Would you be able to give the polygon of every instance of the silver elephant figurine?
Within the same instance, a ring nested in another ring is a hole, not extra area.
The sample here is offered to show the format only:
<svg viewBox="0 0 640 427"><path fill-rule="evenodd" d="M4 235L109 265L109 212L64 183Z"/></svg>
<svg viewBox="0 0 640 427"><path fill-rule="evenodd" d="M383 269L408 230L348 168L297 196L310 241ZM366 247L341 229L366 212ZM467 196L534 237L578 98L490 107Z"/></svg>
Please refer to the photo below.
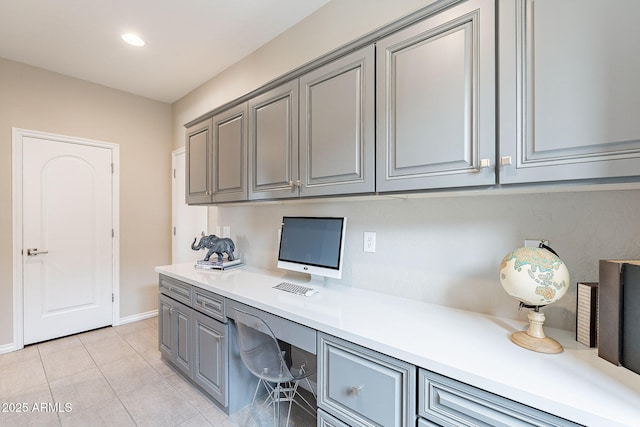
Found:
<svg viewBox="0 0 640 427"><path fill-rule="evenodd" d="M229 238L219 238L214 235L205 236L204 232L197 245L196 244L197 237L195 238L191 246L192 251L193 250L209 249L203 261L208 261L213 253L217 254L218 259L222 261L223 253L226 253L229 261L233 261L235 258L233 253L235 250L235 243Z"/></svg>

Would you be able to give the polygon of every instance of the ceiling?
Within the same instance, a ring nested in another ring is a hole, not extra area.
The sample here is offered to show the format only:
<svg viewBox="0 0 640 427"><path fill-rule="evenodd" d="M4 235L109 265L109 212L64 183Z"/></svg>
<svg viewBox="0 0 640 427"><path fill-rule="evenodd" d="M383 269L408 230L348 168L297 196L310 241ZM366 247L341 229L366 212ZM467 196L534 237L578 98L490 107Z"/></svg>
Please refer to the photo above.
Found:
<svg viewBox="0 0 640 427"><path fill-rule="evenodd" d="M175 101L247 55L326 4L330 0L0 0L0 56L5 58L168 103ZM135 47L125 44L120 37L125 32L136 32L147 44L143 47Z"/></svg>

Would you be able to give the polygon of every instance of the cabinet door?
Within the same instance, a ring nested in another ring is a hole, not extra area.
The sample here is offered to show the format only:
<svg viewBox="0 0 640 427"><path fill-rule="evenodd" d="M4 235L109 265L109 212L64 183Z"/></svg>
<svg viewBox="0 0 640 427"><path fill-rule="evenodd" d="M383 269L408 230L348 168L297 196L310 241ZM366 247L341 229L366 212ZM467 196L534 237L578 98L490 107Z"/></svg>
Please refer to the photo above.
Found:
<svg viewBox="0 0 640 427"><path fill-rule="evenodd" d="M212 202L211 163L211 120L209 119L187 129L185 142L186 150L186 204L203 204Z"/></svg>
<svg viewBox="0 0 640 427"><path fill-rule="evenodd" d="M249 199L289 198L298 196L298 80L294 80L259 96L249 101Z"/></svg>
<svg viewBox="0 0 640 427"><path fill-rule="evenodd" d="M212 151L213 157L212 180L214 202L242 201L247 199L247 125L248 119L247 104L244 103L213 117L212 121L213 145Z"/></svg>
<svg viewBox="0 0 640 427"><path fill-rule="evenodd" d="M562 0L506 0L500 2L499 38L500 54L500 154L503 164L500 169L500 183L511 183L636 176L640 174L640 78L640 47L637 34L637 17L640 13L640 3L636 0Z"/></svg>
<svg viewBox="0 0 640 427"><path fill-rule="evenodd" d="M172 317L171 304L172 300L161 294L159 296L159 319L158 328L159 350L165 357L171 360L172 356Z"/></svg>
<svg viewBox="0 0 640 427"><path fill-rule="evenodd" d="M194 347L195 345L193 376L194 381L221 404L226 407L228 404L228 396L226 390L227 379L226 360L227 348L226 331L227 325L223 324L200 313L194 312Z"/></svg>
<svg viewBox="0 0 640 427"><path fill-rule="evenodd" d="M184 372L187 376L191 377L192 373L192 354L193 350L192 337L192 313L191 309L175 301L172 306L172 351L172 360L176 366Z"/></svg>
<svg viewBox="0 0 640 427"><path fill-rule="evenodd" d="M302 76L300 80L300 197L311 196L371 192L375 191L374 150L374 130L375 124L374 107L374 73L375 47L371 45Z"/></svg>
<svg viewBox="0 0 640 427"><path fill-rule="evenodd" d="M495 168L492 164L495 157L495 6L493 0L471 0L437 14L377 42L376 76L377 116L376 130L377 150L377 191L393 191L495 184Z"/></svg>
<svg viewBox="0 0 640 427"><path fill-rule="evenodd" d="M191 335L192 324L191 309L184 305L160 293L159 298L159 348L162 354L189 377L191 377L192 367L192 333Z"/></svg>

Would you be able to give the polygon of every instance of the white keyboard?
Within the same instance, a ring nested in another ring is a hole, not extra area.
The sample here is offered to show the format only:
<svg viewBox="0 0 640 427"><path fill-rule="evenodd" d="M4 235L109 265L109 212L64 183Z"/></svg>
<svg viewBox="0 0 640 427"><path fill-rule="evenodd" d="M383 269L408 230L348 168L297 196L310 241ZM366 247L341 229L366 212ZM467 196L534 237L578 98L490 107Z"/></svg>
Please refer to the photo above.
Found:
<svg viewBox="0 0 640 427"><path fill-rule="evenodd" d="M294 284L286 282L282 282L272 288L276 289L307 297L313 295L318 292L317 290L309 287Z"/></svg>

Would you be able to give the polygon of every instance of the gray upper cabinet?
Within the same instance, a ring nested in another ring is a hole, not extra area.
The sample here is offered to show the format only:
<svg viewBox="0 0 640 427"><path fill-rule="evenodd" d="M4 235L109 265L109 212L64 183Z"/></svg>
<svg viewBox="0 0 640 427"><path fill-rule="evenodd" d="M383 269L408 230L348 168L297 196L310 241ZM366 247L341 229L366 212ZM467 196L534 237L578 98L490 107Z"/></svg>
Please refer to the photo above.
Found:
<svg viewBox="0 0 640 427"><path fill-rule="evenodd" d="M517 183L634 176L640 175L640 73L640 47L637 34L637 17L640 13L640 3L636 0L564 0L560 2L549 0L503 0L499 2L500 12L499 29L500 63L500 183Z"/></svg>
<svg viewBox="0 0 640 427"><path fill-rule="evenodd" d="M471 0L445 10L380 40L377 44L377 56L376 97L377 191L398 191L467 186L493 185L495 181L495 8L493 0Z"/></svg>
<svg viewBox="0 0 640 427"><path fill-rule="evenodd" d="M211 171L212 154L211 153L211 120L209 119L188 128L187 127L185 144L186 146L186 177L185 181L186 185L186 204L204 204L212 202Z"/></svg>
<svg viewBox="0 0 640 427"><path fill-rule="evenodd" d="M300 197L313 196L373 192L375 188L375 178L374 163L375 159L374 130L375 126L374 103L375 90L374 81L375 47L370 45L308 73L300 77Z"/></svg>
<svg viewBox="0 0 640 427"><path fill-rule="evenodd" d="M296 79L249 100L249 200L297 197L298 190L298 80Z"/></svg>
<svg viewBox="0 0 640 427"><path fill-rule="evenodd" d="M242 103L223 112L213 117L212 122L212 148L213 166L211 171L213 195L213 201L220 202L241 201L247 199L247 146L248 114L247 103Z"/></svg>

